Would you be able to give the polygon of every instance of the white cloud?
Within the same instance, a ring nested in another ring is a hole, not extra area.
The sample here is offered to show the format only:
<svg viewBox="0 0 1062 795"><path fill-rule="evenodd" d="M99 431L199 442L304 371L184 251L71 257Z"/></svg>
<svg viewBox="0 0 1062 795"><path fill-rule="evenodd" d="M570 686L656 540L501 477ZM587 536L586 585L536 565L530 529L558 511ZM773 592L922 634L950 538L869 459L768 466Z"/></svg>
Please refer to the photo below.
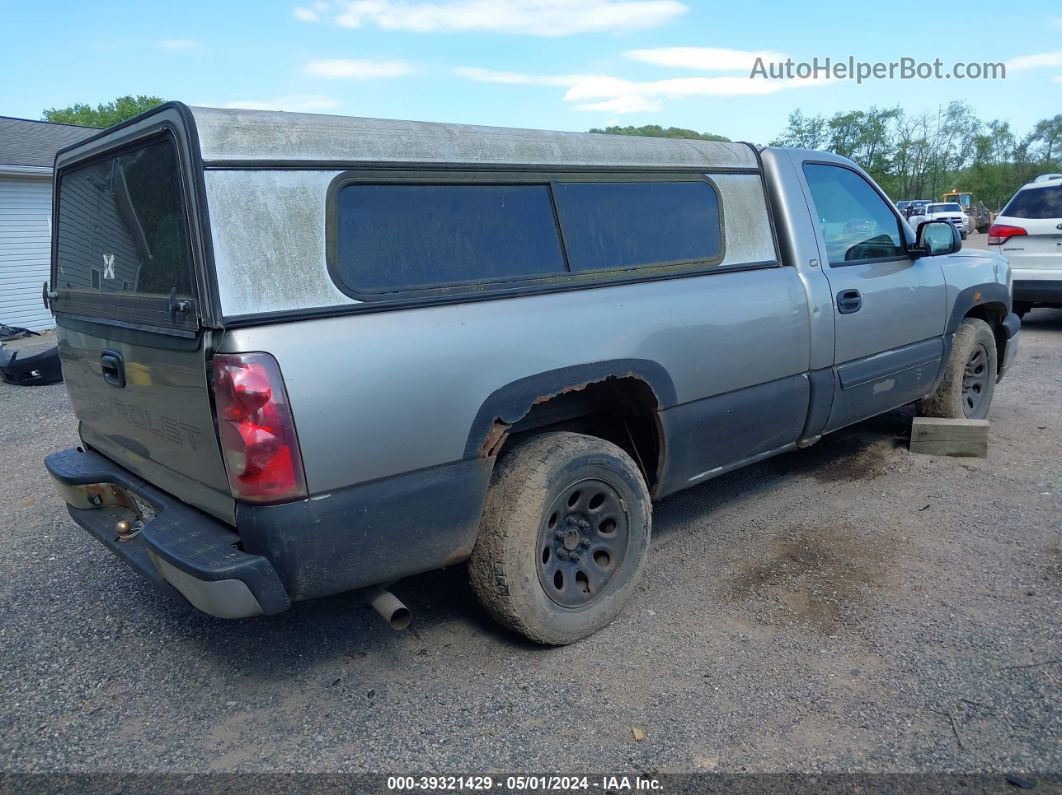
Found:
<svg viewBox="0 0 1062 795"><path fill-rule="evenodd" d="M458 75L479 82L518 85L533 85L569 87L585 80L592 79L590 75L536 75L507 71L499 71L474 67L458 67L453 71Z"/></svg>
<svg viewBox="0 0 1062 795"><path fill-rule="evenodd" d="M413 66L408 62L399 60L381 61L362 59L327 59L308 63L303 69L306 74L325 78L366 79L391 78L410 74L414 71Z"/></svg>
<svg viewBox="0 0 1062 795"><path fill-rule="evenodd" d="M614 97L644 93L640 88L649 85L645 83L640 84L629 80L608 76L592 76L571 86L565 95L565 99L571 101L591 98Z"/></svg>
<svg viewBox="0 0 1062 795"><path fill-rule="evenodd" d="M1062 83L1062 75L1056 75L1051 78L1051 82L1058 83Z"/></svg>
<svg viewBox="0 0 1062 795"><path fill-rule="evenodd" d="M1055 50L1057 51L1015 57L1006 62L1006 67L1009 72L1014 72L1041 67L1055 67L1062 66L1062 50Z"/></svg>
<svg viewBox="0 0 1062 795"><path fill-rule="evenodd" d="M356 28L374 25L382 29L421 32L477 31L554 37L591 32L644 29L659 26L686 12L689 8L677 0L507 0L439 0L435 2L420 0L345 0L339 3L340 12L334 19L341 26Z"/></svg>
<svg viewBox="0 0 1062 795"><path fill-rule="evenodd" d="M608 77L597 78L573 85L563 99L570 101L605 98L636 97L671 99L695 96L739 96L771 94L788 89L818 85L828 82L824 80L765 80L734 76L696 77L673 78L655 81L637 82Z"/></svg>
<svg viewBox="0 0 1062 795"><path fill-rule="evenodd" d="M576 110L620 113L647 112L656 112L662 110L662 105L659 101L636 95L625 95L598 102L583 104L576 106Z"/></svg>
<svg viewBox="0 0 1062 795"><path fill-rule="evenodd" d="M315 22L320 20L322 16L327 14L331 8L331 3L326 0L318 0L309 5L294 7L293 14L297 20L305 22Z"/></svg>
<svg viewBox="0 0 1062 795"><path fill-rule="evenodd" d="M818 86L833 82L825 79L783 80L751 79L745 76L691 77L671 78L653 81L634 81L607 75L543 75L489 70L472 67L462 67L456 70L457 74L476 81L517 85L536 85L565 87L564 101L575 103L576 110L628 113L660 111L665 100L702 96L733 96L766 95L789 89Z"/></svg>
<svg viewBox="0 0 1062 795"><path fill-rule="evenodd" d="M340 101L321 95L293 95L261 100L238 100L225 103L223 107L230 108L299 112L308 112L328 110L339 107Z"/></svg>
<svg viewBox="0 0 1062 795"><path fill-rule="evenodd" d="M162 49L174 51L180 51L193 49L199 46L197 41L182 39L171 39L157 42L157 46Z"/></svg>
<svg viewBox="0 0 1062 795"><path fill-rule="evenodd" d="M719 48L683 47L666 47L662 48L628 50L623 53L624 57L636 61L661 66L705 71L720 70L739 70L750 71L758 58L762 58L764 62L781 62L786 60L787 55L772 51L744 51Z"/></svg>

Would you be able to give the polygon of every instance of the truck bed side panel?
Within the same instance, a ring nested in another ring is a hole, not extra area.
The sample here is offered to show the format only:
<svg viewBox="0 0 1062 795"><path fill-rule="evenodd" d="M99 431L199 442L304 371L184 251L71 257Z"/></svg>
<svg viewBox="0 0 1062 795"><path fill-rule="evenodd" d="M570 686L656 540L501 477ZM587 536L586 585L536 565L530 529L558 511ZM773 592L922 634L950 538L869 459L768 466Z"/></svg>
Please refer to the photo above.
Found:
<svg viewBox="0 0 1062 795"><path fill-rule="evenodd" d="M808 318L802 285L792 268L774 268L495 301L339 317L234 330L225 335L223 350L268 350L276 356L283 371L299 435L310 492L319 492L462 459L481 404L498 389L534 374L594 362L636 358L659 363L674 382L677 406L799 375L807 371ZM748 412L765 424L789 428L795 415L807 416L807 389L794 390L787 405L767 414L754 401L733 406L742 418L724 414L710 419L719 423L744 422ZM705 424L697 433L667 440L669 444L709 445L719 431ZM726 447L729 455L743 456L738 438ZM716 461L717 452L703 449L703 460Z"/></svg>

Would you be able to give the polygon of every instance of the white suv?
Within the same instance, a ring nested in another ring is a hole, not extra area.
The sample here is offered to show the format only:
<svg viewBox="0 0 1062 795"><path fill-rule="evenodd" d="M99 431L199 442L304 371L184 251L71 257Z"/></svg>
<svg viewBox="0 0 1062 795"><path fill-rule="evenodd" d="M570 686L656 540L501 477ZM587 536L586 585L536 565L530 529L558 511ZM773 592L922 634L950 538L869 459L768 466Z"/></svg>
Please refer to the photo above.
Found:
<svg viewBox="0 0 1062 795"><path fill-rule="evenodd" d="M1014 311L1021 316L1035 305L1062 307L1062 175L1052 179L1041 179L1023 186L1003 209L988 232L988 246L1008 259L1012 268Z"/></svg>

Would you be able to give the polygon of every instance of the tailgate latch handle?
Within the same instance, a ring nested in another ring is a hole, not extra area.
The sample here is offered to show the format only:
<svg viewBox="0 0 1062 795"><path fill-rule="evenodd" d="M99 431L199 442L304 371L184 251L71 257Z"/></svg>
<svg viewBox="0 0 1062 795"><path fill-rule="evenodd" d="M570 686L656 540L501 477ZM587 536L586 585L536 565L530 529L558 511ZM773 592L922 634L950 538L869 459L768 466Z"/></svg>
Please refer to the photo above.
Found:
<svg viewBox="0 0 1062 795"><path fill-rule="evenodd" d="M185 316L191 312L192 306L191 301L184 299L177 299L176 294L176 287L173 287L170 292L168 300L168 310L170 315L171 321L177 322L178 315Z"/></svg>
<svg viewBox="0 0 1062 795"><path fill-rule="evenodd" d="M104 379L108 384L122 389L126 384L126 380L123 361L121 355L113 351L104 351L101 355L101 371Z"/></svg>

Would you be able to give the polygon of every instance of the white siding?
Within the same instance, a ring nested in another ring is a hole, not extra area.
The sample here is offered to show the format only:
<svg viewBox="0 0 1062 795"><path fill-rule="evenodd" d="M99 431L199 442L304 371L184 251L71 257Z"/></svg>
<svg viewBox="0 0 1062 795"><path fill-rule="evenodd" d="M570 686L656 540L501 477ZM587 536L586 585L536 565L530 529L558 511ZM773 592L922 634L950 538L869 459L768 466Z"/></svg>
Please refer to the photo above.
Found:
<svg viewBox="0 0 1062 795"><path fill-rule="evenodd" d="M50 312L44 308L41 298L42 284L49 277L51 202L51 180L47 178L31 178L0 176L0 323L38 330L49 328L54 325Z"/></svg>

